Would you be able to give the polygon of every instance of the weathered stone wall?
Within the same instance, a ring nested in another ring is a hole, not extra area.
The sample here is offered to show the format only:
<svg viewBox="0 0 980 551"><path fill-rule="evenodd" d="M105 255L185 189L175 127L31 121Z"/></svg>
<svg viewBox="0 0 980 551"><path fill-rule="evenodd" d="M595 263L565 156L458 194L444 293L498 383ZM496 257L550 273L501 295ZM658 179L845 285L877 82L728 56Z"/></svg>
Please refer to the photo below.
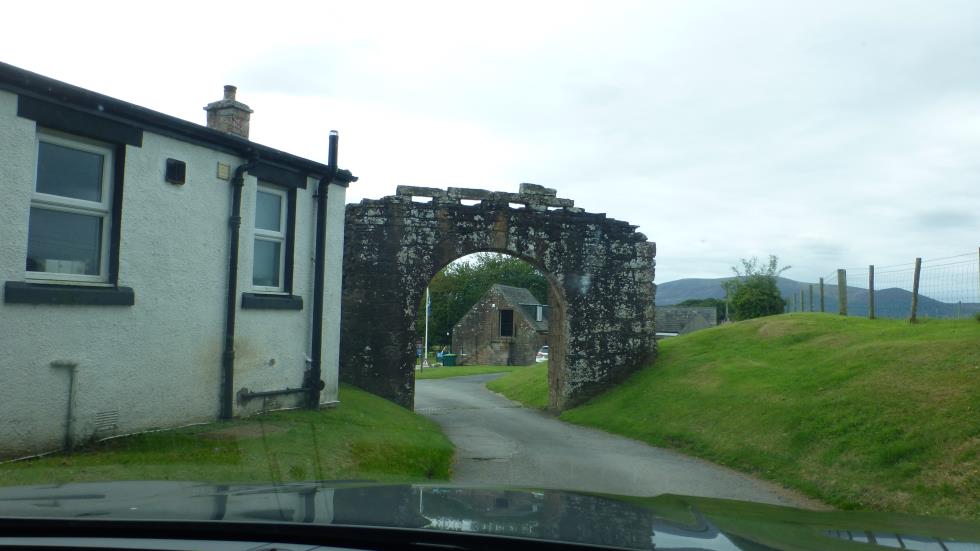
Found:
<svg viewBox="0 0 980 551"><path fill-rule="evenodd" d="M561 410L578 404L621 380L654 358L656 347L654 324L654 245L634 226L574 207L572 200L557 198L555 190L523 183L519 194L460 188L441 189L400 186L395 196L348 205L346 214L340 379L408 407L414 406L415 316L426 285L438 271L453 260L475 252L503 252L521 258L548 275L551 285L549 388L551 408ZM432 198L426 202L413 202L413 198ZM470 206L462 201L480 201Z"/></svg>

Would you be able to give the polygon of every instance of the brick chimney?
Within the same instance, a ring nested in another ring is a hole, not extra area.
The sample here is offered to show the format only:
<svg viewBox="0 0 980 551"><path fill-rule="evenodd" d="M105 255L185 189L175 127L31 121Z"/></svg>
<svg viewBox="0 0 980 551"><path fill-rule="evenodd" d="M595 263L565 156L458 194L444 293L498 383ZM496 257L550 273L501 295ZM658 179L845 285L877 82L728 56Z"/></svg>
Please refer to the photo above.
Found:
<svg viewBox="0 0 980 551"><path fill-rule="evenodd" d="M209 104L203 109L207 111L207 127L248 139L250 115L253 111L246 105L235 99L237 88L227 84L224 88L224 95L223 99Z"/></svg>

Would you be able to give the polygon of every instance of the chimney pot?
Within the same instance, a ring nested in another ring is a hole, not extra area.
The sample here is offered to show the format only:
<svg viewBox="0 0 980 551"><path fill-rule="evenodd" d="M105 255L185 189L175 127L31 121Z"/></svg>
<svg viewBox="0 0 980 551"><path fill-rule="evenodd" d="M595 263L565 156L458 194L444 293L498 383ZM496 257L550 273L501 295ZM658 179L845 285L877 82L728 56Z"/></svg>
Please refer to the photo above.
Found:
<svg viewBox="0 0 980 551"><path fill-rule="evenodd" d="M245 104L236 100L237 87L230 85L225 85L223 99L210 103L204 108L207 113L207 127L248 139L250 115L253 111Z"/></svg>

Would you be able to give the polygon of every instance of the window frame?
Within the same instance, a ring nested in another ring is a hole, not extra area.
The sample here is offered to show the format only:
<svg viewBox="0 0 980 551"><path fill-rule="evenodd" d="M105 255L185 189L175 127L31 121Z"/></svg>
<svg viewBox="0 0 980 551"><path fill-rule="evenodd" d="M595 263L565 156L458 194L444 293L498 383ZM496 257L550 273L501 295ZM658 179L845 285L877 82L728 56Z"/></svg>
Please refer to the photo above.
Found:
<svg viewBox="0 0 980 551"><path fill-rule="evenodd" d="M115 215L117 158L120 154L114 145L81 136L38 127L36 131L34 148L35 156L33 182L29 210L36 208L52 211L69 213L100 218L102 223L99 247L99 275L75 274L29 270L25 267L25 280L32 283L49 283L108 287L113 285L112 261L113 249L113 238L118 222ZM102 155L102 164L101 201L97 202L38 192L38 171L40 167L40 149L42 142L75 150ZM30 231L28 227L28 243L30 239Z"/></svg>
<svg viewBox="0 0 980 551"><path fill-rule="evenodd" d="M502 308L498 310L498 336L501 338L513 338L515 333L514 309ZM505 335L503 330L504 328L504 312L508 312L510 319L509 321L510 333Z"/></svg>
<svg viewBox="0 0 980 551"><path fill-rule="evenodd" d="M262 180L258 180L256 188L255 197L255 206L253 216L253 232L252 289L260 293L283 295L289 295L291 291L291 282L287 281L288 272L285 265L291 256L287 250L291 245L289 237L291 227L293 223L290 216L290 190ZM263 286L255 284L255 243L260 240L280 243L278 263L279 277L279 286ZM257 225L259 192L280 196L280 228L278 232L270 230L260 229Z"/></svg>

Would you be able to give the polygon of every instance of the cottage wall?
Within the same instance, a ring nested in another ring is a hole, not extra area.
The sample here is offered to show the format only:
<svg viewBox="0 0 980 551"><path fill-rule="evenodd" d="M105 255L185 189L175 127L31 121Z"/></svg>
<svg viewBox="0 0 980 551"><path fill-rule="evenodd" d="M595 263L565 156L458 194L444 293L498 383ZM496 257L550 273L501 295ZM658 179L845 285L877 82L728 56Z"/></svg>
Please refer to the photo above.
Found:
<svg viewBox="0 0 980 551"><path fill-rule="evenodd" d="M0 303L0 457L27 455L59 448L64 441L69 400L72 404L71 439L76 442L143 430L214 420L218 414L228 265L231 184L217 177L217 163L238 167L244 159L145 130L142 147L126 146L118 284L135 290L134 306L97 306ZM309 352L311 330L314 180L297 192L294 293L304 298L303 310L242 310L239 295L234 389L273 390L301 386ZM24 282L30 205L36 167L36 123L17 115L17 94L0 91L0 187L5 193L0 205L0 281ZM328 204L327 289L325 293L323 402L336 400L344 203L345 187L331 184ZM238 286L240 293L252 291L252 251L256 177L245 177ZM186 161L186 184L174 186L163 179L166 158ZM261 400L236 405L236 415L246 415L264 407L295 405L298 395L263 404ZM69 368L51 366L58 361L77 362L73 396L69 396Z"/></svg>
<svg viewBox="0 0 980 551"><path fill-rule="evenodd" d="M453 330L451 350L469 364L492 365L529 365L534 363L537 351L547 343L547 335L538 333L534 327L518 312L518 305L510 304L504 296L492 288L457 324ZM500 336L500 313L501 308L514 310L514 334L510 337Z"/></svg>

